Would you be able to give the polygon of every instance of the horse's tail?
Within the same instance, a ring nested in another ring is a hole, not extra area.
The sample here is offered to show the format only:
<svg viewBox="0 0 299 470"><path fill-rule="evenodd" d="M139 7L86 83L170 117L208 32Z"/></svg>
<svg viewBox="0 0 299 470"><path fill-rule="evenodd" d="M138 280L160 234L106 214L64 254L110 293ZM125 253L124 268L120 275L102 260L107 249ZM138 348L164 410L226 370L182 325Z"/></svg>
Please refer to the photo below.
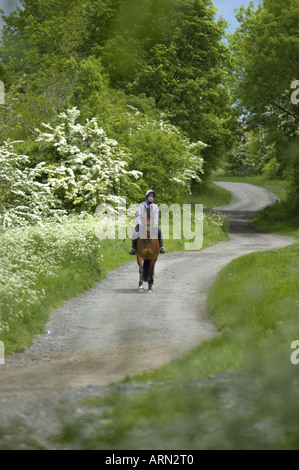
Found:
<svg viewBox="0 0 299 470"><path fill-rule="evenodd" d="M144 259L143 272L143 278L144 282L148 282L150 271L150 269L151 261L147 259L145 261Z"/></svg>

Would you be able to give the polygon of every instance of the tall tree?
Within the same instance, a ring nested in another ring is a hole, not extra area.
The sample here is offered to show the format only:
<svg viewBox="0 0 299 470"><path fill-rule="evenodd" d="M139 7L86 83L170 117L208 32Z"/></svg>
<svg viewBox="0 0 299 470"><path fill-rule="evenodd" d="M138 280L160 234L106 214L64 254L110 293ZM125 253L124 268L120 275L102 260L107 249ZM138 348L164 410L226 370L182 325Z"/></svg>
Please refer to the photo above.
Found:
<svg viewBox="0 0 299 470"><path fill-rule="evenodd" d="M260 126L266 134L267 142L275 147L275 157L283 166L287 174L291 175L293 183L293 192L292 199L296 205L299 212L299 140L298 128L299 120L299 106L290 99L294 90L292 86L299 78L299 38L298 34L299 14L299 0L265 0L255 11L252 1L248 8L242 7L237 16L240 26L232 36L230 41L234 56L236 84L235 89L237 98L243 114L248 114L248 123L251 128L256 129Z"/></svg>
<svg viewBox="0 0 299 470"><path fill-rule="evenodd" d="M81 12L82 6L82 1L68 0L61 1L47 0L22 0L22 6L8 16L2 15L5 22L1 35L0 50L1 67L0 72L0 79L4 81L6 88L6 107L0 109L1 116L6 124L6 129L2 128L0 134L0 140L6 139L8 134L12 139L19 138L25 138L36 135L35 128L40 127L41 123L55 118L67 105L76 76L74 72L74 63L78 58L78 47L85 28L85 19Z"/></svg>
<svg viewBox="0 0 299 470"><path fill-rule="evenodd" d="M148 97L153 97L158 108L164 111L173 124L178 126L194 141L201 140L209 145L205 150L206 162L206 170L215 166L216 161L230 143L231 100L226 87L228 74L229 53L227 47L222 40L224 32L225 22L221 19L216 21L215 16L216 11L210 0L144 0L138 2L131 0L116 0L112 2L104 2L100 0L91 0L88 15L88 30L85 40L85 48L100 56L113 86L135 95L144 94ZM97 8L108 3L111 9Z"/></svg>
<svg viewBox="0 0 299 470"><path fill-rule="evenodd" d="M278 113L283 112L298 122L299 117L297 109L293 107L290 99L291 91L291 83L298 78L298 69L299 59L298 55L299 47L298 25L299 19L299 2L295 0L286 0L282 2L278 0L266 0L255 10L252 1L248 8L242 7L238 13L237 18L241 24L231 38L231 44L235 60L236 72L238 79L238 94L242 103L251 113L262 114L267 110L267 106L271 106Z"/></svg>
<svg viewBox="0 0 299 470"><path fill-rule="evenodd" d="M8 16L2 15L5 22L2 33L2 43L0 48L1 62L9 69L31 74L52 68L57 69L63 65L65 60L77 55L77 47L85 28L85 19L82 13L83 0L66 0L62 1L48 0L22 0L22 6Z"/></svg>

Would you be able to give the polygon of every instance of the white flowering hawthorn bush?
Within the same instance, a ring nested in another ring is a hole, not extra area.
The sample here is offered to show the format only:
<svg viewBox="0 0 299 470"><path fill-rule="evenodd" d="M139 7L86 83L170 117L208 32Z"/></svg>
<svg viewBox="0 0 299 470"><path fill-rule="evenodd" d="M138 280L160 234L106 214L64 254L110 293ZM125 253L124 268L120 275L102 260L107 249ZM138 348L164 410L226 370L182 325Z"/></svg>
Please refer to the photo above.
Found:
<svg viewBox="0 0 299 470"><path fill-rule="evenodd" d="M37 141L53 149L57 153L59 161L56 165L44 165L44 171L48 176L49 184L54 195L60 199L68 210L82 210L94 211L98 205L106 202L113 203L118 196L127 194L132 186L137 186L136 181L142 174L138 171L126 169L130 158L129 154L123 150L117 141L108 138L103 129L99 127L95 118L88 120L84 126L76 122L81 113L76 107L59 115L61 122L55 129L49 125L43 124L48 132L41 132Z"/></svg>
<svg viewBox="0 0 299 470"><path fill-rule="evenodd" d="M9 330L10 324L16 319L23 316L25 311L29 311L33 306L41 303L46 294L39 279L55 277L60 269L75 263L86 266L87 273L93 263L98 269L101 257L99 241L95 235L95 225L97 221L95 216L86 214L82 216L72 216L64 217L59 224L54 222L44 223L42 227L37 225L6 230L1 234L0 255L0 334Z"/></svg>
<svg viewBox="0 0 299 470"><path fill-rule="evenodd" d="M45 218L50 217L57 218L65 212L59 208L59 202L51 192L49 185L39 181L41 169L41 164L31 169L29 166L29 157L25 155L20 155L14 151L13 144L9 144L5 143L0 149L0 227L5 228L16 226L22 226L41 222Z"/></svg>

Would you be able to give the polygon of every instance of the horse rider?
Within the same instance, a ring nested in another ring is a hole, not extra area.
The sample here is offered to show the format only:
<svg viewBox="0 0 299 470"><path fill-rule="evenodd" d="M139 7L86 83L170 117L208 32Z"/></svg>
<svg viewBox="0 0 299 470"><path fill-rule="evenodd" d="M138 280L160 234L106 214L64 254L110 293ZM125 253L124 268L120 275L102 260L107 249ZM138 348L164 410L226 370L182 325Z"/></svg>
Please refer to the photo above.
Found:
<svg viewBox="0 0 299 470"><path fill-rule="evenodd" d="M132 248L129 253L131 255L136 255L138 234L140 228L142 224L142 217L145 210L150 209L153 219L153 223L154 227L157 227L158 232L158 236L160 248L159 253L164 254L165 250L163 246L163 241L161 229L158 227L159 214L159 210L158 206L153 202L156 195L155 191L149 189L146 194L146 200L141 203L138 208L135 219L137 224L133 233L132 238Z"/></svg>

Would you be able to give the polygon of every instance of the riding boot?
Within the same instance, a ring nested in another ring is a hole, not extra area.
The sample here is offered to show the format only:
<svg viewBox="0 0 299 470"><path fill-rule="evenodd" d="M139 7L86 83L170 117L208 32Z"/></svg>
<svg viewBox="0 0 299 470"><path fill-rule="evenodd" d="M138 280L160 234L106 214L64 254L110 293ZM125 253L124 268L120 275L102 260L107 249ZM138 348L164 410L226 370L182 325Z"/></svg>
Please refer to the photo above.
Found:
<svg viewBox="0 0 299 470"><path fill-rule="evenodd" d="M137 240L134 240L133 238L132 243L132 248L129 253L130 255L134 255L136 254L137 246Z"/></svg>
<svg viewBox="0 0 299 470"><path fill-rule="evenodd" d="M166 253L166 252L163 246L163 239L161 239L159 240L160 246L160 248L159 253L163 254Z"/></svg>

